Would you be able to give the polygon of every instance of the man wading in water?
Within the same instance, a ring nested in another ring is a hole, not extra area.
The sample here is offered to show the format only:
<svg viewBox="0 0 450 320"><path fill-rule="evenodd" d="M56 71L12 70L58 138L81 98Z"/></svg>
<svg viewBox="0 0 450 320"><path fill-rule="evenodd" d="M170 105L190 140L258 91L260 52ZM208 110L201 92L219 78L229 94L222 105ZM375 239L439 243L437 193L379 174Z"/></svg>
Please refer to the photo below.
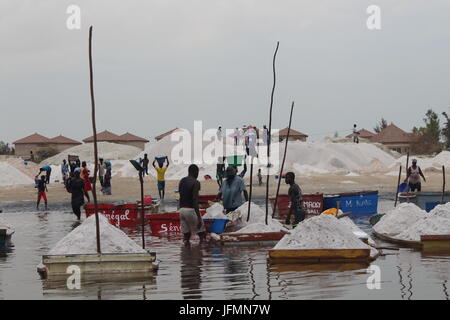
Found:
<svg viewBox="0 0 450 320"><path fill-rule="evenodd" d="M183 178L179 183L179 191L180 197L179 201L180 207L180 219L181 231L184 236L184 245L190 245L190 238L192 233L197 233L200 238L200 244L206 239L205 228L200 214L198 202L198 198L200 187L200 183L197 179L199 173L199 169L197 165L193 164L188 167L188 176Z"/></svg>
<svg viewBox="0 0 450 320"><path fill-rule="evenodd" d="M72 194L71 199L71 203L73 212L77 217L79 221L81 217L81 212L80 208L84 203L84 196L88 197L87 193L84 188L85 184L84 180L80 178L81 168L75 168L74 172L74 176L70 178L67 184L67 191Z"/></svg>
<svg viewBox="0 0 450 320"><path fill-rule="evenodd" d="M412 162L412 166L408 168L407 172L407 176L404 182L410 181L409 182L409 184L411 192L415 192L416 189L419 193L421 190L421 183L420 178L421 176L426 183L426 180L419 166L417 166L417 160L413 158Z"/></svg>
<svg viewBox="0 0 450 320"><path fill-rule="evenodd" d="M295 174L292 172L287 172L285 176L285 183L291 185L289 189L288 194L290 198L290 210L286 219L285 223L289 225L291 222L291 215L294 214L295 220L292 227L294 227L299 223L305 219L306 212L302 206L302 193L301 189L298 184L295 183Z"/></svg>

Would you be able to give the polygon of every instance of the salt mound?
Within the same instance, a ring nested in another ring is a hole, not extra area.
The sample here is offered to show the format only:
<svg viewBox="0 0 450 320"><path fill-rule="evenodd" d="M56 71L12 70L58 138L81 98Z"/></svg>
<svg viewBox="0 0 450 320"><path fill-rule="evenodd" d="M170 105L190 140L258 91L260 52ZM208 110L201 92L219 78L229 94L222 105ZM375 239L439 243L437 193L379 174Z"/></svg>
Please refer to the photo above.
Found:
<svg viewBox="0 0 450 320"><path fill-rule="evenodd" d="M203 219L230 219L224 214L223 213L224 208L220 203L216 203L206 209L206 213L207 214L203 215Z"/></svg>
<svg viewBox="0 0 450 320"><path fill-rule="evenodd" d="M34 180L8 163L3 161L0 161L0 186L11 186L23 184L34 184Z"/></svg>
<svg viewBox="0 0 450 320"><path fill-rule="evenodd" d="M119 144L106 142L98 142L98 157L107 160L125 160L134 159L139 153L142 150L133 146ZM92 143L89 143L76 146L68 149L60 153L41 162L41 165L60 165L65 158L66 160L68 155L78 155L81 161L94 162L94 148Z"/></svg>
<svg viewBox="0 0 450 320"><path fill-rule="evenodd" d="M450 203L445 203L447 204L437 206L431 211L424 216L398 235L397 238L404 240L420 241L420 235L443 235L450 234Z"/></svg>
<svg viewBox="0 0 450 320"><path fill-rule="evenodd" d="M265 224L265 210L256 204L252 202L250 210L250 218L247 223L248 211L248 202L246 202L236 210L232 215L237 213L240 218L236 222L238 229L235 233L252 233L271 232L288 231L288 229L282 225L279 221L271 217L272 210L269 211L268 224Z"/></svg>
<svg viewBox="0 0 450 320"><path fill-rule="evenodd" d="M364 243L355 235L350 227L332 215L319 215L305 220L298 224L296 228L282 238L273 249L373 249Z"/></svg>
<svg viewBox="0 0 450 320"><path fill-rule="evenodd" d="M443 151L434 157L414 157L418 160L417 164L423 171L434 172L442 172L442 165L448 166L450 162L450 151ZM389 166L390 170L397 169L397 171L400 164L405 165L407 156L402 156ZM411 160L408 164L411 165Z"/></svg>
<svg viewBox="0 0 450 320"><path fill-rule="evenodd" d="M93 254L97 253L96 246L96 230L95 215L91 215L80 225L58 242L53 249L49 250L49 255L82 254ZM102 253L145 253L146 251L138 245L124 233L124 232L110 224L107 218L100 214L99 215L100 233L101 249Z"/></svg>
<svg viewBox="0 0 450 320"><path fill-rule="evenodd" d="M283 231L287 232L289 230L283 226L279 221L275 220L271 219L273 220L270 220L268 225L267 225L263 222L258 222L249 224L241 229L237 231L231 233L256 233L277 232Z"/></svg>
<svg viewBox="0 0 450 320"><path fill-rule="evenodd" d="M426 212L414 204L410 203L402 203L392 210L388 211L384 216L382 216L378 223L375 224L373 228L377 233L383 234L392 237L396 237L406 229L425 216Z"/></svg>

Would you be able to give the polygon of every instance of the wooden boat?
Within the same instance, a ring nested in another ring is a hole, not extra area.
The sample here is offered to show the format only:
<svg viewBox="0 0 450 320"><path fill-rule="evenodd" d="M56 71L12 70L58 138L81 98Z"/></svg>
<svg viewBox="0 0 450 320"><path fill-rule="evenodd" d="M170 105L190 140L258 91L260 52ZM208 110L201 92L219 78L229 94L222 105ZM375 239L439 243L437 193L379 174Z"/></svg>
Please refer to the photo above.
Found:
<svg viewBox="0 0 450 320"><path fill-rule="evenodd" d="M423 248L422 247L422 243L419 241L414 241L398 239L389 236L385 234L379 233L373 230L373 234L378 238L387 242L399 245L399 246L404 247L419 249Z"/></svg>
<svg viewBox="0 0 450 320"><path fill-rule="evenodd" d="M179 211L174 211L172 212L166 212L150 214L145 216L146 223L150 225L151 232L153 235L168 234L181 234L180 218ZM201 209L199 214L203 215L206 214L206 210Z"/></svg>
<svg viewBox="0 0 450 320"><path fill-rule="evenodd" d="M303 198L302 202L303 206L306 210L307 215L311 216L315 215L319 215L323 210L324 206L324 199L323 194L319 193L314 194L303 194ZM278 196L276 213L278 218L284 220L289 212L290 208L290 199L289 195L285 194L279 194ZM269 197L272 207L273 208L275 201L275 196L273 197Z"/></svg>
<svg viewBox="0 0 450 320"><path fill-rule="evenodd" d="M6 226L0 226L0 249L3 249L10 245L11 241L11 238L15 231L12 229Z"/></svg>
<svg viewBox="0 0 450 320"><path fill-rule="evenodd" d="M341 272L357 270L366 269L369 267L370 263L365 261L366 262L357 262L345 263L347 262L339 263L295 263L277 263L273 261L269 257L268 262L269 262L271 271L278 272L317 272L336 271Z"/></svg>
<svg viewBox="0 0 450 320"><path fill-rule="evenodd" d="M370 255L370 249L271 249L269 252L270 261L274 263L363 263L372 261L373 259Z"/></svg>
<svg viewBox="0 0 450 320"><path fill-rule="evenodd" d="M442 192L417 192L413 193L409 192L410 193L399 193L399 203L409 202L414 203L422 209L428 212L432 210L437 204L446 203L450 201L450 192L444 192L444 198ZM443 198L443 202L442 201Z"/></svg>
<svg viewBox="0 0 450 320"><path fill-rule="evenodd" d="M141 208L140 204L136 203L122 204L118 205L110 203L102 203L98 204L98 208L99 212L107 218L109 222L119 228L124 227L132 227L141 224ZM156 201L150 205L144 205L144 211L146 216L157 211L159 207L159 202ZM87 218L94 213L94 204L89 203L84 206L86 215Z"/></svg>
<svg viewBox="0 0 450 320"><path fill-rule="evenodd" d="M156 260L156 253L152 252L144 253L122 253L90 254L56 255L44 255L42 259L42 264L37 267L37 271L43 279L50 277L64 276L69 277L68 268L72 266L77 266L81 272L79 276L88 275L103 275L107 274L152 272L158 270L158 263Z"/></svg>
<svg viewBox="0 0 450 320"><path fill-rule="evenodd" d="M286 235L286 232L281 231L279 232L251 233L224 233L220 234L220 238L217 240L223 245L274 245Z"/></svg>
<svg viewBox="0 0 450 320"><path fill-rule="evenodd" d="M426 253L450 253L450 235L422 235L421 238L422 247L422 251Z"/></svg>
<svg viewBox="0 0 450 320"><path fill-rule="evenodd" d="M324 210L331 208L335 208L339 207L344 213L348 212L352 212L352 218L358 217L358 215L362 215L373 214L377 213L378 201L378 191L363 191L359 192L355 192L341 193L329 195L324 195Z"/></svg>

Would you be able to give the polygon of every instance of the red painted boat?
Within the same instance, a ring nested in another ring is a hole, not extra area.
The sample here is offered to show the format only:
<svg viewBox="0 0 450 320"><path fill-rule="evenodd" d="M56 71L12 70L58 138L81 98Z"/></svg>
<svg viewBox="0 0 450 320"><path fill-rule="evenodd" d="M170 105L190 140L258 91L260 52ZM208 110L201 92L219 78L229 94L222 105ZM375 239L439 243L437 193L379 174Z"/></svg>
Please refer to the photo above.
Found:
<svg viewBox="0 0 450 320"><path fill-rule="evenodd" d="M303 207L306 209L307 215L311 216L312 215L319 215L323 211L324 205L324 199L323 194L319 193L314 194L303 194L302 199ZM276 211L279 219L285 219L287 214L289 213L290 207L290 199L288 195L285 194L279 195L278 194L277 209ZM271 202L273 207L275 201L275 197L268 198Z"/></svg>
<svg viewBox="0 0 450 320"><path fill-rule="evenodd" d="M117 205L108 203L98 204L98 211L108 219L110 223L118 227L132 227L141 224L141 207L139 204L135 203ZM95 212L94 208L94 204L90 203L84 205L86 216L87 217L91 216ZM152 205L145 205L144 208L145 215L147 216L154 212L156 206Z"/></svg>
<svg viewBox="0 0 450 320"><path fill-rule="evenodd" d="M156 213L154 214L146 215L145 220L150 226L152 235L169 234L181 234L180 217L178 210L173 212ZM206 210L200 210L200 214L202 215L206 214Z"/></svg>

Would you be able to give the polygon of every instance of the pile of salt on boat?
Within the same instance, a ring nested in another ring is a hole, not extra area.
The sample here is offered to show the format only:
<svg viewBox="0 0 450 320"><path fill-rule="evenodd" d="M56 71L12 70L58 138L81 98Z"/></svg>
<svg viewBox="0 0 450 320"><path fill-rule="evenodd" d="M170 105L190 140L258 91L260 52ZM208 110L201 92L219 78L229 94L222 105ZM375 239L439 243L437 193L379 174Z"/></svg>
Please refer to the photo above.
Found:
<svg viewBox="0 0 450 320"><path fill-rule="evenodd" d="M11 238L14 233L15 232L13 228L0 220L0 249L2 249L6 247L10 244Z"/></svg>
<svg viewBox="0 0 450 320"><path fill-rule="evenodd" d="M296 228L292 230L279 241L274 248L269 251L269 255L271 262L280 263L351 263L356 262L363 263L367 263L374 260L379 255L379 251L364 242L360 238L367 238L361 230L348 218L337 219L335 216L322 214L305 220L298 224Z"/></svg>
<svg viewBox="0 0 450 320"><path fill-rule="evenodd" d="M255 203L251 203L250 217L248 220L248 202L246 202L234 212L228 215L234 225L235 230L231 232L223 233L219 236L211 235L213 239L219 240L221 244L228 245L232 244L243 245L273 245L283 237L288 231L278 220L268 217L268 224L265 223L265 211Z"/></svg>
<svg viewBox="0 0 450 320"><path fill-rule="evenodd" d="M374 227L374 234L381 239L404 246L420 248L429 251L435 250L440 251L445 250L450 251L450 203L438 205L428 213L412 203L402 203L396 208L388 212L380 220Z"/></svg>
<svg viewBox="0 0 450 320"><path fill-rule="evenodd" d="M109 223L108 219L102 215L99 215L101 248L101 253L98 254L96 248L96 226L95 215L92 215L62 239L50 250L48 254L43 256L42 263L38 267L38 271L43 278L54 275L67 275L67 268L74 265L80 268L81 273L88 274L123 273L130 273L134 272L138 273L151 272L157 269L156 254L148 252L137 244L122 231Z"/></svg>

